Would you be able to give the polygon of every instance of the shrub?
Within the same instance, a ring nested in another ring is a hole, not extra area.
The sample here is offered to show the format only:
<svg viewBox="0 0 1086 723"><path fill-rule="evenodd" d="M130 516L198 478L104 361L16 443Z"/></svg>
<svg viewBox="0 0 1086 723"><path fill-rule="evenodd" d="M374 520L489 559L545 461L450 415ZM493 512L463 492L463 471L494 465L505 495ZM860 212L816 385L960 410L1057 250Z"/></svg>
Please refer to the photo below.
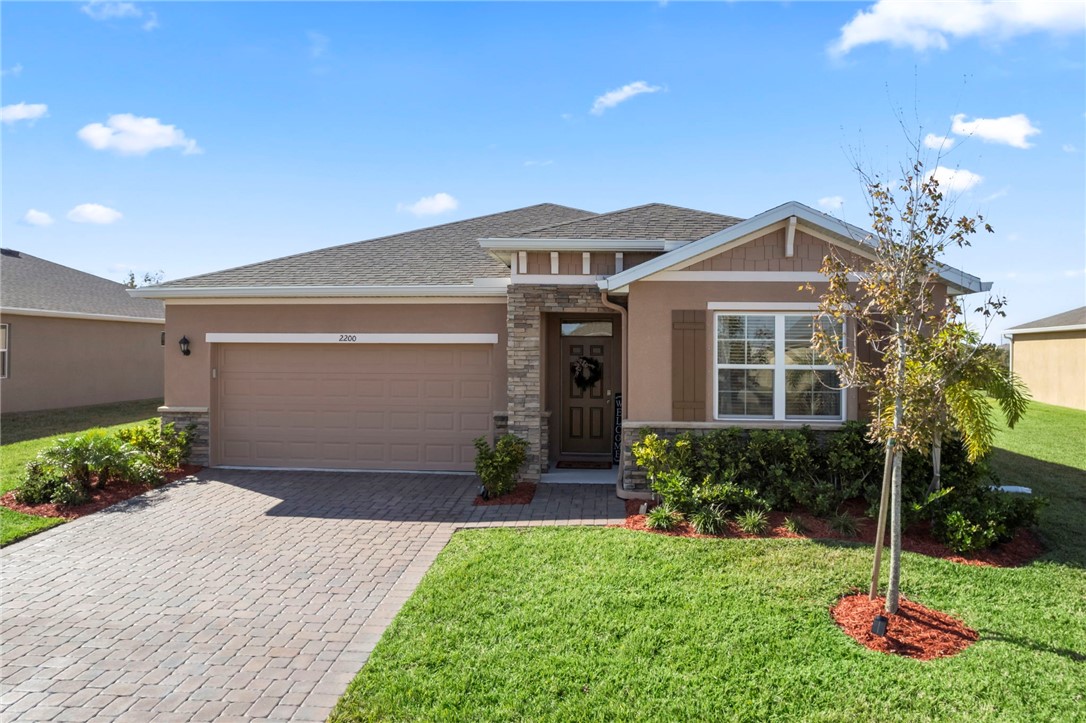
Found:
<svg viewBox="0 0 1086 723"><path fill-rule="evenodd" d="M649 511L646 517L646 525L651 529L665 531L670 531L677 527L683 520L682 514L666 502L655 507Z"/></svg>
<svg viewBox="0 0 1086 723"><path fill-rule="evenodd" d="M792 534L801 535L808 534L809 530L800 518L791 516L789 516L784 519L783 526L785 530Z"/></svg>
<svg viewBox="0 0 1086 723"><path fill-rule="evenodd" d="M183 430L177 431L174 423L161 424L158 420L150 420L145 424L121 429L116 433L119 439L145 455L160 469L176 469L187 459L190 453L196 425L190 424Z"/></svg>
<svg viewBox="0 0 1086 723"><path fill-rule="evenodd" d="M726 520L724 515L719 508L712 506L704 506L695 511L690 517L689 520L695 531L700 534L707 535L716 535L723 531L725 526Z"/></svg>
<svg viewBox="0 0 1086 723"><path fill-rule="evenodd" d="M856 518L846 512L841 512L830 517L829 522L830 528L839 534L849 537L855 537L858 531L858 527Z"/></svg>
<svg viewBox="0 0 1086 723"><path fill-rule="evenodd" d="M951 550L960 554L968 553L989 547L997 541L999 533L998 525L972 523L959 511L955 510L942 517L933 528L938 530L937 535Z"/></svg>
<svg viewBox="0 0 1086 723"><path fill-rule="evenodd" d="M738 526L744 533L756 535L761 535L768 531L769 526L768 517L764 511L755 509L749 509L736 516L736 522Z"/></svg>
<svg viewBox="0 0 1086 723"><path fill-rule="evenodd" d="M997 543L1010 541L1018 529L1036 524L1044 500L1036 497L1009 494L986 488L974 491L968 498L960 495L954 500L956 490L951 490L946 496L949 502L940 501L932 520L932 534L956 553L965 554L989 547Z"/></svg>
<svg viewBox="0 0 1086 723"><path fill-rule="evenodd" d="M86 491L82 482L68 480L63 473L38 459L27 462L24 483L15 492L16 501L22 504L34 505L47 503L60 504L77 504L86 499Z"/></svg>
<svg viewBox="0 0 1086 723"><path fill-rule="evenodd" d="M484 436L474 440L476 451L475 470L482 483L486 497L493 498L509 493L514 489L517 479L517 473L526 460L527 442L513 434L507 434L499 438L493 450Z"/></svg>
<svg viewBox="0 0 1086 723"><path fill-rule="evenodd" d="M813 461L810 450L810 429L800 430L755 430L750 433L747 449L747 458L749 465L749 479L762 498L774 509L787 510L795 504L796 493L812 482Z"/></svg>

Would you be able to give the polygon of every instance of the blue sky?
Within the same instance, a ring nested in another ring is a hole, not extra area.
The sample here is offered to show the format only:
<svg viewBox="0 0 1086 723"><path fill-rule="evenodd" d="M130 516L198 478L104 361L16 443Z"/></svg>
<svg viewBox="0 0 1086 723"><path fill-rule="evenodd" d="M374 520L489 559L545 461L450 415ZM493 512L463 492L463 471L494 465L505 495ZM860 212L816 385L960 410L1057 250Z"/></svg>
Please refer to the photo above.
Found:
<svg viewBox="0 0 1086 723"><path fill-rule="evenodd" d="M939 7L883 1L876 3L480 3L4 3L0 8L3 245L110 278L159 270L174 278L541 202L605 211L656 201L744 216L796 199L864 226L867 206L850 157L875 170L894 168L908 150L895 112L902 108L907 127L954 140L941 165L957 172L958 210L984 212L997 230L949 261L995 284L1010 302L1008 317L994 331L1086 303L1086 4L1007 3L1002 8L974 0L952 16Z"/></svg>

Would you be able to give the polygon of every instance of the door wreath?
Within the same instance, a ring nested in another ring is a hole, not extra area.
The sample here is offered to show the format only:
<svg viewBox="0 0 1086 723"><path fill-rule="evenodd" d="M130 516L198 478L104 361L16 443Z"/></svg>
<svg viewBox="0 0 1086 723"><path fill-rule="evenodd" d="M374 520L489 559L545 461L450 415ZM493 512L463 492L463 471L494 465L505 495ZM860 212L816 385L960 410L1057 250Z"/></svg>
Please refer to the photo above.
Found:
<svg viewBox="0 0 1086 723"><path fill-rule="evenodd" d="M586 391L597 383L602 377L602 365L599 360L589 357L582 356L575 361L571 363L571 370L573 381L578 388L582 391Z"/></svg>

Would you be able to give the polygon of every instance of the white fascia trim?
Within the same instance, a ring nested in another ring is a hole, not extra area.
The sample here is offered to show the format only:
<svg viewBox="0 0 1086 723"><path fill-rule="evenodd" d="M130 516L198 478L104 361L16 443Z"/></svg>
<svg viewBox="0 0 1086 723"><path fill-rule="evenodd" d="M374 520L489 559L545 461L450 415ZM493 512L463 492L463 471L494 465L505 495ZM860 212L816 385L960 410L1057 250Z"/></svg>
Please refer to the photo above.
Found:
<svg viewBox="0 0 1086 723"><path fill-rule="evenodd" d="M300 344L497 344L499 335L486 333L391 333L387 334L344 332L342 333L207 333L204 340L208 343Z"/></svg>
<svg viewBox="0 0 1086 723"><path fill-rule="evenodd" d="M129 290L130 295L145 298L171 299L176 298L203 298L210 297L233 298L243 297L248 298L275 297L289 298L304 297L462 297L505 296L509 279L480 279L479 283L468 285L357 286L220 287L157 288L149 287Z"/></svg>
<svg viewBox="0 0 1086 723"><path fill-rule="evenodd" d="M6 308L0 308L0 315L7 314L15 315L86 320L154 324L161 325L165 322L164 318L153 318L74 312L35 309L27 308Z"/></svg>
<svg viewBox="0 0 1086 723"><path fill-rule="evenodd" d="M643 281L715 281L738 282L825 282L828 278L817 272L771 272L721 271L662 271L648 278ZM853 281L860 279L860 274L850 274L849 279Z"/></svg>
<svg viewBox="0 0 1086 723"><path fill-rule="evenodd" d="M191 406L168 406L164 405L157 408L157 411L161 413L207 413L210 409L207 407Z"/></svg>
<svg viewBox="0 0 1086 723"><path fill-rule="evenodd" d="M606 278L594 275L532 274L518 274L513 281L513 285L529 284L534 285L571 285L596 286Z"/></svg>
<svg viewBox="0 0 1086 723"><path fill-rule="evenodd" d="M729 244L750 237L777 224L785 224L794 216L800 224L831 235L858 252L871 254L866 242L871 236L870 232L827 215L796 201L790 201L704 238L638 265L627 271L611 276L608 280L607 290L616 291L654 274L674 267L705 253L720 252ZM941 265L936 271L951 284L967 293L984 290L984 283L977 278L956 269Z"/></svg>
<svg viewBox="0 0 1086 723"><path fill-rule="evenodd" d="M1042 327L1022 329L1011 329L1004 332L1004 336L1012 337L1016 335L1025 335L1043 333L1070 332L1086 330L1086 324L1077 324L1075 325L1070 325L1050 327Z"/></svg>
<svg viewBox="0 0 1086 723"><path fill-rule="evenodd" d="M225 298L219 297L168 299L162 301L168 308L175 308L181 306L200 306L219 305L223 306L304 305L465 305L506 304L507 299L505 295L476 297L428 297L302 297L282 298L272 297L250 298Z"/></svg>
<svg viewBox="0 0 1086 723"><path fill-rule="evenodd" d="M478 241L483 249L497 251L648 251L665 251L690 243L663 240L607 239L527 239L505 238L483 238Z"/></svg>
<svg viewBox="0 0 1086 723"><path fill-rule="evenodd" d="M784 311L798 311L819 310L819 302L710 302L706 305L709 310L720 311L730 310L735 311L771 311L775 312Z"/></svg>

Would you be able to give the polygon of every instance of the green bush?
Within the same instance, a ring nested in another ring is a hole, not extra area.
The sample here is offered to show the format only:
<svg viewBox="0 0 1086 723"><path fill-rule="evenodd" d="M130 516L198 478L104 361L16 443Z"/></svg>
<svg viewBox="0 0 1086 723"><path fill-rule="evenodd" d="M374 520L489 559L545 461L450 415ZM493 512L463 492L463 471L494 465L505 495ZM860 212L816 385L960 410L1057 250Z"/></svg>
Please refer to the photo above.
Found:
<svg viewBox="0 0 1086 723"><path fill-rule="evenodd" d="M475 470L481 481L487 498L499 497L512 491L516 485L518 471L526 460L527 444L524 440L512 434L507 434L499 438L493 450L484 436L473 440L476 449Z"/></svg>
<svg viewBox="0 0 1086 723"><path fill-rule="evenodd" d="M646 516L646 525L651 529L665 531L669 531L675 529L683 520L683 514L666 502L651 509Z"/></svg>
<svg viewBox="0 0 1086 723"><path fill-rule="evenodd" d="M839 534L849 537L856 537L858 530L858 524L856 518L846 512L836 513L830 517L829 522L830 528Z"/></svg>
<svg viewBox="0 0 1086 723"><path fill-rule="evenodd" d="M695 511L689 518L691 524L697 533L705 535L716 535L720 533L724 530L726 522L725 516L718 507L709 505L702 507Z"/></svg>
<svg viewBox="0 0 1086 723"><path fill-rule="evenodd" d="M161 424L158 420L149 420L146 424L121 429L116 433L119 439L148 457L155 466L164 470L176 469L187 459L191 451L193 436L196 425L190 424L183 430L177 431L174 423Z"/></svg>
<svg viewBox="0 0 1086 723"><path fill-rule="evenodd" d="M751 509L741 513L736 516L736 522L739 528L745 533L755 535L761 535L768 531L769 527L768 517L764 511L755 509Z"/></svg>
<svg viewBox="0 0 1086 723"><path fill-rule="evenodd" d="M791 516L789 516L784 519L783 525L784 529L790 533L798 535L805 535L810 531L800 518Z"/></svg>
<svg viewBox="0 0 1086 723"><path fill-rule="evenodd" d="M749 462L749 481L772 509L787 510L796 504L796 495L809 487L815 478L811 450L810 429L798 430L755 430L750 433L747 448L747 458Z"/></svg>
<svg viewBox="0 0 1086 723"><path fill-rule="evenodd" d="M68 479L63 473L39 460L32 460L27 463L24 484L15 491L15 500L22 504L34 505L47 503L58 504L80 504L87 499L87 489L81 481Z"/></svg>

